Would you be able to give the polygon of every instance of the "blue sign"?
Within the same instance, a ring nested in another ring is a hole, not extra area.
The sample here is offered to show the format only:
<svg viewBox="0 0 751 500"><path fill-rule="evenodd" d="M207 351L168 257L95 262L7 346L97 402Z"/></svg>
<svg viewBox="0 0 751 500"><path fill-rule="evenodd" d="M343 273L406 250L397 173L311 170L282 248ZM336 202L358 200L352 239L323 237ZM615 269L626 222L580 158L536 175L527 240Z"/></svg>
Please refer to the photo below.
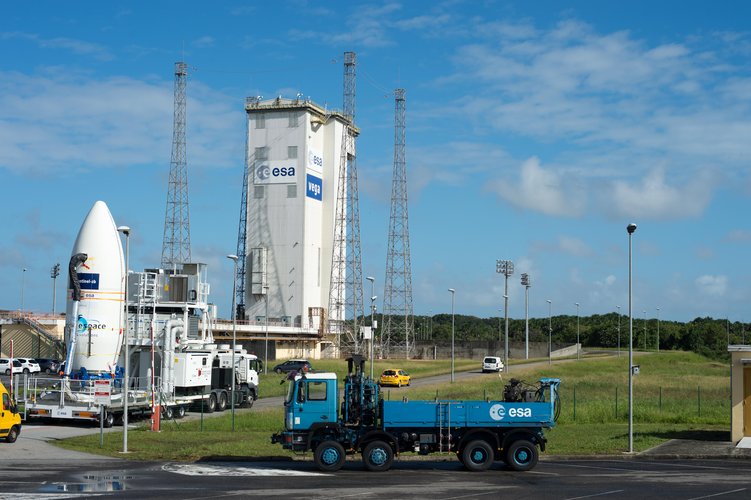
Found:
<svg viewBox="0 0 751 500"><path fill-rule="evenodd" d="M307 173L306 186L306 196L320 201L322 200L322 179Z"/></svg>
<svg viewBox="0 0 751 500"><path fill-rule="evenodd" d="M99 285L100 277L99 273L77 273L78 278L81 290L99 290Z"/></svg>

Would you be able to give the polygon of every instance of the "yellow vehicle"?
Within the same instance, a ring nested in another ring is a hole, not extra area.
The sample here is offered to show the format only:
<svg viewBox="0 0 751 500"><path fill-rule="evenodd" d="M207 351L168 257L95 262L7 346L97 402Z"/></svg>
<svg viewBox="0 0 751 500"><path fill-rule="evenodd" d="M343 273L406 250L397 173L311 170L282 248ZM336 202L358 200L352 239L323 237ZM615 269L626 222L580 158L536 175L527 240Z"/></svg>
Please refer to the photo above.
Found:
<svg viewBox="0 0 751 500"><path fill-rule="evenodd" d="M0 397L1 401L0 412L0 439L4 438L6 442L11 443L15 442L21 430L21 418L18 412L15 402L4 385L0 381Z"/></svg>
<svg viewBox="0 0 751 500"><path fill-rule="evenodd" d="M380 377L379 385L383 386L386 385L390 385L400 387L404 385L410 386L410 375L402 369L388 369L383 371Z"/></svg>

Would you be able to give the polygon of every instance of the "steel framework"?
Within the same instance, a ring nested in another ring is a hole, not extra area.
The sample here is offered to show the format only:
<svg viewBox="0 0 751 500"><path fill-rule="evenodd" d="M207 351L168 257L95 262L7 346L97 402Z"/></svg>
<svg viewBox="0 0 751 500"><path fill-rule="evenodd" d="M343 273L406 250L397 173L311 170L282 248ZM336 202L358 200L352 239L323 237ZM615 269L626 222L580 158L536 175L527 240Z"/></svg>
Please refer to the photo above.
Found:
<svg viewBox="0 0 751 500"><path fill-rule="evenodd" d="M380 345L382 355L388 357L394 352L403 350L408 359L413 349L414 341L410 345L410 338L414 339L414 325L411 266L409 235L406 159L406 98L404 89L395 89L395 135L394 158L385 283L384 288L384 306L383 327Z"/></svg>
<svg viewBox="0 0 751 500"><path fill-rule="evenodd" d="M238 258L236 272L234 277L235 283L235 294L236 304L235 317L242 320L245 320L245 294L246 272L247 238L247 213L249 177L252 163L249 152L250 132L250 120L246 117L246 133L245 156L241 200L240 214L238 231L237 248L236 254ZM247 116L247 103L250 98L246 98L246 114Z"/></svg>
<svg viewBox="0 0 751 500"><path fill-rule="evenodd" d="M182 61L175 63L173 133L173 144L169 176L161 263L163 268L172 268L176 265L191 261L187 170L186 151L186 94L187 64Z"/></svg>

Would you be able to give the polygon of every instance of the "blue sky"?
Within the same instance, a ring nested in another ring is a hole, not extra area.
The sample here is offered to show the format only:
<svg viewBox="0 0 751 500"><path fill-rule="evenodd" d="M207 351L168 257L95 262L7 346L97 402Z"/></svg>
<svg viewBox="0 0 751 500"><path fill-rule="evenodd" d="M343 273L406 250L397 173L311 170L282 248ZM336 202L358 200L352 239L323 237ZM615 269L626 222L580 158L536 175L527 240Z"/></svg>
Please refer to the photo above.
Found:
<svg viewBox="0 0 751 500"><path fill-rule="evenodd" d="M117 223L131 226L131 268L154 267L160 260L172 136L173 64L182 59L188 63L188 152L192 258L209 264L213 298L226 318L231 300L231 263L225 256L236 251L245 131L243 104L245 96L294 97L298 92L332 108L342 106L342 53L357 52L358 173L360 178L363 275L376 277L376 294L382 297L393 155L394 88L407 89L407 158L414 303L416 314L450 312L450 287L456 289L456 313L497 317L502 306L503 280L495 271L495 259L513 259L517 273L509 280L510 316L524 316L524 295L518 274L531 274L530 315L546 316L551 298L553 314L575 314L578 301L583 315L628 309L628 222L639 224L634 237L634 315L680 320L706 315L748 322L751 178L751 34L748 2L619 2L577 1L497 2L493 1L299 2L61 2L5 3L0 16L0 175L3 213L0 223L0 309L20 309L23 267L24 308L42 312L52 310L51 265L66 264L81 221L97 199L107 202ZM57 286L57 311L63 308L66 279Z"/></svg>

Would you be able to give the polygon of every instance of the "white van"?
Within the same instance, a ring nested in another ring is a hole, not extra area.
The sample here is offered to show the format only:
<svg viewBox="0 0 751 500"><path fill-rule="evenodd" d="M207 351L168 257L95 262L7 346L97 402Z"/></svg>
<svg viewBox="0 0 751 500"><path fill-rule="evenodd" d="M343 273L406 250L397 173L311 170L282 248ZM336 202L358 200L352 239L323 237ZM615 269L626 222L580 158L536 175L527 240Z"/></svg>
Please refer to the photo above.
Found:
<svg viewBox="0 0 751 500"><path fill-rule="evenodd" d="M500 357L487 356L483 359L482 368L482 373L491 372L499 372L504 369L504 365Z"/></svg>

